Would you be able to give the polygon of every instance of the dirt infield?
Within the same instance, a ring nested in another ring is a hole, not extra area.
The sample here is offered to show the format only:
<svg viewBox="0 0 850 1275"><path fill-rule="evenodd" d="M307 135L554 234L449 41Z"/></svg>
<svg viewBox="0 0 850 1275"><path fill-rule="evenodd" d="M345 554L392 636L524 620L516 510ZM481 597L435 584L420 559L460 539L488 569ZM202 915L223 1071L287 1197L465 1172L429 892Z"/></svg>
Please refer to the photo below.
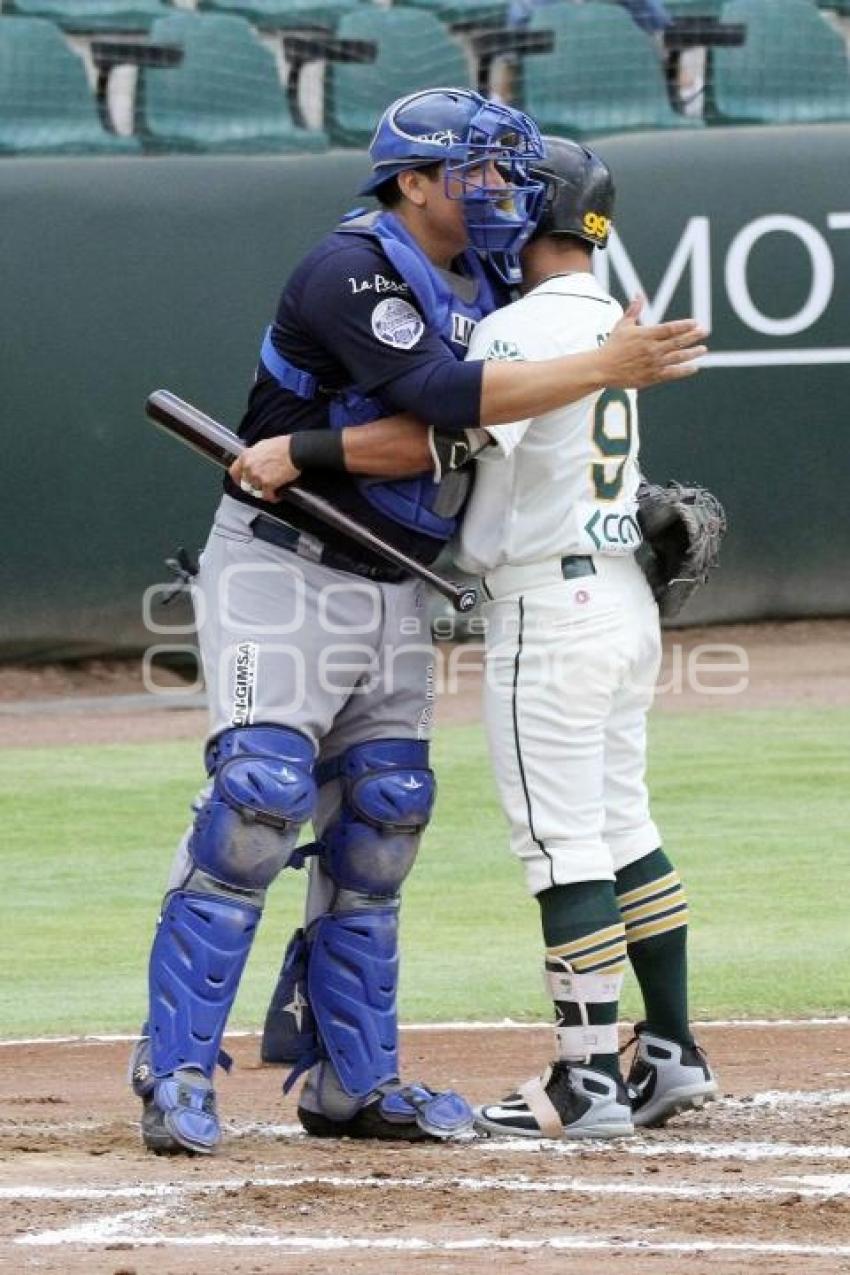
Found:
<svg viewBox="0 0 850 1275"><path fill-rule="evenodd" d="M280 1073L260 1066L255 1037L230 1041L238 1067L219 1087L228 1140L210 1159L158 1159L142 1152L136 1126L136 1105L125 1085L126 1042L0 1043L0 1271L114 1275L401 1275L437 1272L476 1275L531 1271L555 1275L742 1275L850 1274L850 1023L703 1026L701 1036L721 1074L723 1099L660 1130L610 1145L483 1140L417 1147L308 1140L297 1126L293 1102L279 1095ZM658 711L850 705L850 620L668 632ZM157 709L144 699L138 664L95 662L84 666L0 669L0 746L100 743L203 737L206 713L197 707ZM551 1034L543 1028L404 1031L405 1075L460 1089L473 1100L493 1099L547 1061ZM473 648L464 647L454 691L440 696L439 721L473 721L478 715L480 680ZM706 667L730 662L730 646L745 652L747 685L733 695L696 690L687 669L702 648L702 681L712 683ZM444 648L447 675L453 648Z"/></svg>
<svg viewBox="0 0 850 1275"><path fill-rule="evenodd" d="M724 1098L704 1111L679 1118L667 1128L609 1144L531 1143L483 1139L459 1144L412 1146L308 1140L297 1128L293 1101L279 1097L279 1071L259 1066L256 1037L231 1040L237 1069L219 1085L228 1139L216 1157L174 1160L146 1155L139 1144L134 1100L124 1086L125 1042L0 1045L0 1270L124 1275L271 1275L279 1272L460 1273L526 1271L601 1275L751 1272L755 1275L831 1275L850 1271L850 1024L779 1025L704 1025L700 1034L720 1072ZM404 1031L405 1074L459 1087L474 1100L492 1099L547 1058L550 1032L542 1028Z"/></svg>

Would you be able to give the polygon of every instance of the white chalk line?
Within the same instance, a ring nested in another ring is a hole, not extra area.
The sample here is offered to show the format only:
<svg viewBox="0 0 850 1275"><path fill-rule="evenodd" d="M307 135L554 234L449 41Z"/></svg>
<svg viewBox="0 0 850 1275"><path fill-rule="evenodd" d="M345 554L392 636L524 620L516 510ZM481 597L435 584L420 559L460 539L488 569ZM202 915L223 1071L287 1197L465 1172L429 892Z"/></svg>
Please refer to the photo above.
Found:
<svg viewBox="0 0 850 1275"><path fill-rule="evenodd" d="M684 1142L663 1139L644 1142L636 1139L618 1140L616 1144L584 1142L580 1144L534 1139L514 1139L506 1138L472 1143L467 1150L516 1154L539 1153L551 1158L569 1158L577 1156L619 1157L626 1156L651 1159L665 1159L677 1157L715 1161L725 1160L749 1163L789 1160L841 1162L850 1161L850 1147L831 1144L800 1145L788 1143L737 1141L725 1142Z"/></svg>
<svg viewBox="0 0 850 1275"><path fill-rule="evenodd" d="M139 1246L272 1248L291 1251L370 1250L416 1251L515 1250L557 1249L683 1253L733 1252L777 1255L850 1256L850 1245L780 1244L766 1242L704 1241L672 1242L552 1236L541 1239L494 1239L488 1237L437 1242L411 1237L282 1236L267 1232L241 1236L217 1233L194 1236L145 1233L155 1221L162 1221L170 1211L161 1203L60 1228L17 1237L15 1243L27 1247L52 1247L74 1244L124 1244ZM216 1182L97 1188L44 1189L39 1187L1 1188L0 1199L96 1201L122 1199L178 1200L249 1188L286 1189L309 1186L354 1190L464 1190L476 1193L499 1191L543 1194L556 1193L706 1199L799 1197L822 1200L850 1195L850 1174L782 1177L782 1187L765 1184L654 1186L629 1183L590 1183L585 1180L557 1179L541 1182L525 1178L399 1178L302 1175L284 1178L229 1178Z"/></svg>
<svg viewBox="0 0 850 1275"><path fill-rule="evenodd" d="M134 1246L150 1243L152 1237L147 1237L137 1232L154 1222L165 1217L170 1210L162 1207L149 1207L144 1209L109 1215L95 1220L76 1224L70 1227L17 1237L14 1242L19 1245L39 1247L81 1243L90 1244L122 1243ZM183 1244L187 1238L182 1236L165 1242ZM123 1230L135 1227L139 1230Z"/></svg>
<svg viewBox="0 0 850 1275"><path fill-rule="evenodd" d="M122 1231L121 1226L147 1227L162 1214L162 1209L144 1209L62 1229L17 1238L15 1244L30 1247L47 1247L72 1244L126 1244L132 1247L221 1248L271 1248L295 1253L355 1250L409 1252L529 1251L555 1250L687 1254L731 1253L786 1256L850 1257L850 1246L793 1242L725 1241L655 1241L555 1235L542 1238L507 1238L481 1237L436 1241L418 1237L380 1236L300 1236L254 1233L242 1236L225 1233L173 1236L165 1234L139 1234L132 1230Z"/></svg>
<svg viewBox="0 0 850 1275"><path fill-rule="evenodd" d="M97 1201L119 1199L181 1200L189 1196L206 1196L252 1188L287 1190L305 1187L332 1188L336 1190L437 1191L451 1190L474 1193L501 1191L522 1194L556 1194L687 1199L723 1199L743 1197L765 1199L785 1197L792 1193L803 1198L822 1199L850 1195L850 1173L780 1178L781 1186L768 1182L675 1184L589 1181L585 1178L548 1178L542 1181L523 1175L515 1177L421 1176L399 1177L302 1174L284 1177L252 1177L193 1183L61 1188L26 1186L0 1188L0 1200Z"/></svg>
<svg viewBox="0 0 850 1275"><path fill-rule="evenodd" d="M723 1109L747 1112L751 1109L766 1109L798 1108L802 1107L811 1108L850 1106L850 1090L830 1090L826 1091L766 1091L742 1098L726 1098L722 1100Z"/></svg>
<svg viewBox="0 0 850 1275"><path fill-rule="evenodd" d="M850 1146L842 1144L808 1144L742 1139L723 1141L686 1141L655 1134L648 1138L618 1139L615 1144L605 1141L558 1142L546 1139L496 1137L463 1139L445 1143L444 1155L475 1153L486 1154L541 1154L550 1158L620 1158L624 1156L649 1159L687 1158L713 1161L724 1160L752 1163L763 1161L809 1161L850 1162ZM229 1142L255 1138L284 1141L300 1141L307 1137L299 1124L269 1124L252 1122L244 1125L224 1124L224 1132ZM67 1132L93 1132L114 1128L115 1122L71 1122L49 1124L0 1124L0 1137L34 1134L49 1135L60 1141ZM738 1100L718 1101L713 1108L720 1111L727 1103L731 1108ZM135 1129L134 1121L121 1122L128 1129ZM772 1104L774 1111L782 1108L775 1100ZM777 1098L779 1094L753 1096Z"/></svg>
<svg viewBox="0 0 850 1275"><path fill-rule="evenodd" d="M804 1187L822 1187L827 1190L834 1189L843 1194L845 1190L850 1189L850 1174L807 1174L798 1176L782 1175L778 1180L790 1183L796 1183Z"/></svg>
<svg viewBox="0 0 850 1275"><path fill-rule="evenodd" d="M45 1121L28 1121L0 1122L0 1136L6 1137L20 1135L42 1134L50 1136L57 1135L61 1136L68 1133L89 1132L94 1132L114 1126L109 1122L100 1120L82 1121L66 1121L60 1122L43 1120Z"/></svg>
<svg viewBox="0 0 850 1275"><path fill-rule="evenodd" d="M29 1135L40 1135L60 1138L69 1133L94 1133L119 1127L138 1130L138 1121L131 1119L108 1121L91 1119L86 1121L0 1121L0 1137L9 1137ZM302 1138L306 1136L302 1125L293 1123L277 1124L256 1121L237 1124L225 1121L221 1124L228 1141L256 1137L271 1139Z"/></svg>
<svg viewBox="0 0 850 1275"><path fill-rule="evenodd" d="M401 1024L400 1032L483 1032L525 1030L533 1031L551 1030L551 1023L518 1021L507 1018L494 1021L450 1021ZM737 1019L700 1021L693 1024L697 1031L719 1029L793 1027L835 1027L850 1024L850 1016L798 1018L796 1019ZM131 1043L138 1039L138 1034L95 1034L0 1039L0 1047L105 1043ZM224 1039L259 1038L262 1032L253 1029L229 1031ZM622 1030L632 1030L633 1024L625 1020L619 1024Z"/></svg>
<svg viewBox="0 0 850 1275"><path fill-rule="evenodd" d="M543 1154L550 1158L620 1158L625 1155L641 1159L664 1159L675 1157L714 1161L725 1160L752 1163L787 1160L838 1162L850 1162L850 1146L838 1144L800 1144L739 1140L724 1142L675 1141L657 1137L649 1142L637 1137L612 1143L600 1141L562 1142L540 1139L481 1138L444 1144L443 1154L466 1153L494 1154ZM250 1136L278 1140L304 1140L306 1136L302 1127L294 1125L258 1125L242 1128L224 1128L228 1141L238 1141ZM32 1132L28 1127L14 1126L7 1130L0 1125L0 1136ZM50 1132L60 1141L67 1127L58 1124L49 1130L38 1128L35 1132ZM103 1123L89 1128L108 1129L111 1125Z"/></svg>
<svg viewBox="0 0 850 1275"><path fill-rule="evenodd" d="M732 1196L767 1198L787 1196L791 1191L806 1198L819 1199L850 1194L850 1175L836 1174L781 1178L782 1185L760 1183L664 1185L660 1183L590 1182L586 1179L549 1178L543 1182L523 1175L514 1178L445 1176L437 1178L418 1176L398 1178L365 1176L315 1175L304 1174L280 1178L251 1177L192 1184L156 1184L141 1186L47 1188L30 1186L0 1188L0 1200L94 1201L118 1199L179 1199L192 1195L213 1195L219 1192L253 1188L289 1190L307 1186L326 1187L341 1190L455 1190L475 1193L499 1191L533 1194L582 1194L694 1199L722 1199Z"/></svg>

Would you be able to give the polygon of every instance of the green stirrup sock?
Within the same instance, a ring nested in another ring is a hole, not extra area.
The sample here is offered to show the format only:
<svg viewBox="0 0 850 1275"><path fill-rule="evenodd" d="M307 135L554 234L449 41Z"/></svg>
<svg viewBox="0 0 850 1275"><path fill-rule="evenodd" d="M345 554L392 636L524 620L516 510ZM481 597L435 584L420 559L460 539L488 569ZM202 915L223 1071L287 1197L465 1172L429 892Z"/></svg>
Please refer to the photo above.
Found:
<svg viewBox="0 0 850 1275"><path fill-rule="evenodd" d="M629 957L643 997L647 1029L664 1038L683 1044L693 1044L688 1014L687 957L687 902L678 874L662 849L658 849L616 873L616 895L625 926Z"/></svg>
<svg viewBox="0 0 850 1275"><path fill-rule="evenodd" d="M589 980L602 969L611 978L622 977L625 953L623 929L612 882L594 881L551 887L538 895L544 939L547 950L547 972L550 977L568 966L576 975L587 975ZM580 1061L620 1080L619 1060L616 1045L616 1026L618 1018L618 999L598 1002L578 996L567 1000L556 999L554 992L557 1032L581 1031L582 1026L614 1028L599 1035L613 1038L612 1048L579 1056L570 1050L560 1055L571 1061Z"/></svg>

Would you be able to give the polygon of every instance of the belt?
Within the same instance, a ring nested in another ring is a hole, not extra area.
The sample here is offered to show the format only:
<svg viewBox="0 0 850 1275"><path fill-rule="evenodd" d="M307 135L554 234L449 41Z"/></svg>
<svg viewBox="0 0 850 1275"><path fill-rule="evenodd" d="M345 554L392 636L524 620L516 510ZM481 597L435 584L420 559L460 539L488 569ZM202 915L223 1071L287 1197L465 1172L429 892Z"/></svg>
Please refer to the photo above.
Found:
<svg viewBox="0 0 850 1275"><path fill-rule="evenodd" d="M407 578L408 573L401 568L387 564L383 566L371 566L354 559L344 552L328 547L317 537L310 533L301 531L277 519L272 519L262 513L253 518L250 525L254 536L261 540L287 550L306 560L337 570L350 573L380 583L398 583Z"/></svg>
<svg viewBox="0 0 850 1275"><path fill-rule="evenodd" d="M571 580L584 576L593 576L597 574L597 568L592 555L565 555L525 564L502 564L486 574L482 581L484 593L491 600L542 587L555 586L560 580Z"/></svg>
<svg viewBox="0 0 850 1275"><path fill-rule="evenodd" d="M561 572L564 579L569 580L584 576L597 574L593 558L585 555L568 555L561 558Z"/></svg>

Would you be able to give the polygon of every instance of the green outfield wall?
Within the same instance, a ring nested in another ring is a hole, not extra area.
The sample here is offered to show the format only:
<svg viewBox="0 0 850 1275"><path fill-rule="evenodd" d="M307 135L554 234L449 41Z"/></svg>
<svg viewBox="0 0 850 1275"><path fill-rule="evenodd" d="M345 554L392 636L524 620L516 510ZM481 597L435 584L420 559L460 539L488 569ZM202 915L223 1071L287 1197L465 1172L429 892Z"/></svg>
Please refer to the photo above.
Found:
<svg viewBox="0 0 850 1275"><path fill-rule="evenodd" d="M216 471L154 430L141 410L148 391L165 386L232 424L238 421L254 369L259 343L287 273L304 251L348 208L366 166L363 154L342 152L302 158L175 157L43 160L7 159L0 164L3 222L0 246L3 526L0 578L0 659L137 649L168 634L147 635L141 609L145 588L162 578L161 561L179 543L200 546L219 491ZM701 622L850 614L848 479L850 472L850 183L850 128L830 126L617 137L596 144L614 168L619 192L618 236L604 262L613 292L622 297L643 290L652 318L696 313L712 325L710 366L695 380L642 395L643 466L650 477L696 479L714 488L727 505L731 524L721 571L681 618Z"/></svg>

